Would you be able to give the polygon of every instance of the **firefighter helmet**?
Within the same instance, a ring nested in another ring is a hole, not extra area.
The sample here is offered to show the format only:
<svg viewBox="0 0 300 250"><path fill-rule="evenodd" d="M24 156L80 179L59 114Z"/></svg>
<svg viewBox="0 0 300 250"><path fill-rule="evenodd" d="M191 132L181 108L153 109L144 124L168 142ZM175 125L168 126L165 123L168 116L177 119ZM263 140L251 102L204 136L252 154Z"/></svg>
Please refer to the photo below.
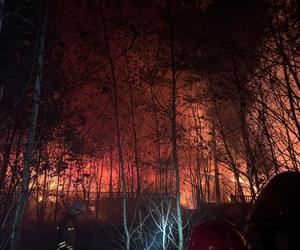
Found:
<svg viewBox="0 0 300 250"><path fill-rule="evenodd" d="M247 244L245 239L241 232L240 232L235 225L229 222L221 220L211 220L200 224L196 227L192 233L190 242L189 247L190 250L247 250Z"/></svg>
<svg viewBox="0 0 300 250"><path fill-rule="evenodd" d="M300 189L300 173L296 172L284 172L272 178L262 191L260 193L256 201L247 218L247 230L261 231L262 230L275 231L280 232L292 230L299 230L300 216L299 212L300 210Z"/></svg>
<svg viewBox="0 0 300 250"><path fill-rule="evenodd" d="M261 192L259 193L258 197L247 218L246 232L254 249L275 249L273 250L286 249L291 250L300 249L300 230L299 226L300 220L300 213L299 215L300 207L300 173L296 172L284 172L272 178Z"/></svg>
<svg viewBox="0 0 300 250"><path fill-rule="evenodd" d="M76 203L75 201L71 207L70 206L69 213L70 215L76 217L74 216L78 216L86 209L86 205L85 202L81 201L76 201Z"/></svg>

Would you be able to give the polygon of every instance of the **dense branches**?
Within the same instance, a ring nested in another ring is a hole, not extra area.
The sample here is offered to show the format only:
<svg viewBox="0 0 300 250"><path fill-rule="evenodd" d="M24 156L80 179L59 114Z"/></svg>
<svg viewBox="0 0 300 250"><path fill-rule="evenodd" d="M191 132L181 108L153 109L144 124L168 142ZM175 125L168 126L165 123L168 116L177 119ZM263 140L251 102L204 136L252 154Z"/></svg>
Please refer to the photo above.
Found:
<svg viewBox="0 0 300 250"><path fill-rule="evenodd" d="M231 1L176 1L103 1L96 2L51 3L47 31L40 29L39 6L35 0L29 5L8 4L5 0L5 18L0 20L1 69L0 96L0 166L1 232L12 230L13 210L18 207L14 230L20 225L27 198L29 207L36 209L36 219L54 222L75 198L87 199L92 216L115 222L122 213L122 236L126 250L143 243L148 248L173 246L183 250L188 221L186 209L201 208L206 202L246 202L254 199L268 179L284 170L299 170L300 131L299 36L299 21L296 1L275 0L235 2ZM142 209L134 203L142 199L145 205ZM13 196L16 190L21 190L20 197ZM14 33L10 28L13 24L17 27ZM16 249L13 239L11 249ZM6 246L8 237L1 244ZM155 200L156 207L150 202Z"/></svg>

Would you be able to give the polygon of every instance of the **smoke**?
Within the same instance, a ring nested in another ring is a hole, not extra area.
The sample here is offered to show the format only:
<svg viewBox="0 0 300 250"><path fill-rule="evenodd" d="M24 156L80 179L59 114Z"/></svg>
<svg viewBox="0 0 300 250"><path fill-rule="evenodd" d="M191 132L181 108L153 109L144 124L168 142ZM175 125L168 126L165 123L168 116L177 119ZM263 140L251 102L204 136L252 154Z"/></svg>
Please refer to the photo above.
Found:
<svg viewBox="0 0 300 250"><path fill-rule="evenodd" d="M250 97L253 93L249 81L249 77L254 72L259 61L258 52L265 35L266 25L266 17L267 5L265 1L260 1L216 0L209 3L205 9L189 8L177 8L176 13L176 26L177 52L178 52L180 68L201 76L206 86L206 90L210 100L207 115L213 120L217 120L215 107L218 109L219 117L223 124L225 132L229 140L236 141L236 136L239 136L240 126L240 106L243 101L246 108L254 100Z"/></svg>
<svg viewBox="0 0 300 250"><path fill-rule="evenodd" d="M174 16L174 30L176 61L178 70L200 75L205 78L211 95L211 99L217 100L228 108L222 113L224 122L228 122L226 126L238 128L238 115L235 111L232 102L239 94L233 72L233 65L238 65L235 69L240 81L245 83L248 75L254 70L258 59L247 52L254 52L264 34L264 13L266 9L265 1L255 0L247 0L243 1L231 0L197 1L193 0L177 1L172 1L172 12ZM95 91L88 93L88 101L81 101L83 90L95 89L98 87L79 87L89 84L95 84L99 81L103 82L108 71L106 67L107 60L103 42L101 27L98 33L95 28L100 22L94 3L88 4L84 1L71 1L66 4L53 5L52 14L56 15L54 21L61 23L59 32L65 41L69 40L73 42L66 47L62 69L67 77L74 79L78 85L73 92L72 100L77 99L76 104L80 105L88 102L90 106L96 106L100 108L105 104L100 102L102 93ZM120 5L109 4L109 1L105 2L105 14L111 39L111 51L118 56L124 47L124 38L120 39L126 32L128 41L132 41L134 36L143 41L153 42L154 35L161 40L161 54L159 58L163 63L159 65L163 67L169 63L169 35L168 12L166 2L158 1L125 1ZM113 62L121 68L123 63L121 57ZM151 59L152 47L143 57ZM80 37L76 40L72 40L72 37ZM100 64L103 68L98 70ZM212 119L212 113L208 112Z"/></svg>

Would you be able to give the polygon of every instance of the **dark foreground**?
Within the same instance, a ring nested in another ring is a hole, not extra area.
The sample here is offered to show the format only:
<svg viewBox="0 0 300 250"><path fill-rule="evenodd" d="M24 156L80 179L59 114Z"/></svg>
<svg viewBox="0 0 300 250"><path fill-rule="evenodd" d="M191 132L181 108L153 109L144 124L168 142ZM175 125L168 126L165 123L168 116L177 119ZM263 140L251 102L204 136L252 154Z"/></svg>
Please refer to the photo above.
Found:
<svg viewBox="0 0 300 250"><path fill-rule="evenodd" d="M77 243L76 250L115 250L122 249L122 225L117 225L101 221L96 221L92 219L82 218L77 222L76 235L76 239ZM44 223L27 221L24 225L21 243L21 250L52 250L56 249L56 241L57 233L56 226L52 223ZM246 215L249 209L249 205L233 204L224 204L217 206L213 204L207 204L199 210L194 212L191 220L195 223L199 221L216 218L228 220L234 222L242 230L245 224Z"/></svg>

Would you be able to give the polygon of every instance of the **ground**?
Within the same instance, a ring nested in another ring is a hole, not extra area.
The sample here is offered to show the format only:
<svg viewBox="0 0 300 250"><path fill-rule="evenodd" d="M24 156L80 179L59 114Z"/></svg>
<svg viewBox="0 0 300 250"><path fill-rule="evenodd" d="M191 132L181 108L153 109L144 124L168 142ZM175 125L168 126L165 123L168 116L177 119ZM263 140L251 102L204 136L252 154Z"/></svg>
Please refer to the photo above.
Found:
<svg viewBox="0 0 300 250"><path fill-rule="evenodd" d="M76 238L78 243L76 250L109 250L120 249L116 241L118 238L116 231L122 231L122 226L113 225L102 221L86 220L85 218L78 221ZM52 223L34 223L26 222L22 236L21 250L51 250L56 249L56 233L57 235L56 226ZM244 228L246 216L250 206L238 204L223 204L219 205L211 204L206 204L199 210L195 212L192 218L195 222L200 220L204 220L216 218L228 220L234 222L241 230Z"/></svg>

